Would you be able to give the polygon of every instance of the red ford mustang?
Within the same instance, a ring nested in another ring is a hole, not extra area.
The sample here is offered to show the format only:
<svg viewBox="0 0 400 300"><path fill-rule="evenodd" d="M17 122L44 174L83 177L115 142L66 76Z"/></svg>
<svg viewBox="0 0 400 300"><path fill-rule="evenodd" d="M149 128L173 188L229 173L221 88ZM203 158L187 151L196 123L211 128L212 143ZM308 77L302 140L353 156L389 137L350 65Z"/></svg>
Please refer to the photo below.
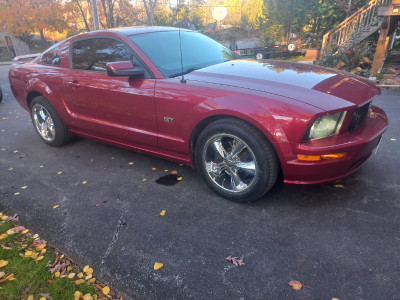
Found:
<svg viewBox="0 0 400 300"><path fill-rule="evenodd" d="M206 36L193 31L158 27L139 27L93 32L72 37L53 46L30 63L15 65L8 71L11 87L17 101L31 115L34 126L43 141L52 146L60 146L70 141L73 135L88 137L189 165L197 168L210 188L220 195L235 201L250 201L258 199L274 185L281 171L286 183L309 184L327 182L346 176L358 169L368 159L389 124L383 110L371 104L373 97L381 93L379 88L363 78L327 68L277 61L261 61L239 60L237 55Z"/></svg>

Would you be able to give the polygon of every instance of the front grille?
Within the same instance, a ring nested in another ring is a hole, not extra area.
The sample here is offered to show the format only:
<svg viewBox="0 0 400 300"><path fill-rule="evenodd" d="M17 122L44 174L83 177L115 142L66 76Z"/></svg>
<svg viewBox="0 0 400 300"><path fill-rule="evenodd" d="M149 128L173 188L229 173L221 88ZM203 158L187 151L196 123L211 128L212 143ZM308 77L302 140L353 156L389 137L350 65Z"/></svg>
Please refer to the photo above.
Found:
<svg viewBox="0 0 400 300"><path fill-rule="evenodd" d="M355 110L351 121L349 126L348 131L350 132L361 126L366 120L369 114L369 110L371 103L371 102L368 103L362 106Z"/></svg>

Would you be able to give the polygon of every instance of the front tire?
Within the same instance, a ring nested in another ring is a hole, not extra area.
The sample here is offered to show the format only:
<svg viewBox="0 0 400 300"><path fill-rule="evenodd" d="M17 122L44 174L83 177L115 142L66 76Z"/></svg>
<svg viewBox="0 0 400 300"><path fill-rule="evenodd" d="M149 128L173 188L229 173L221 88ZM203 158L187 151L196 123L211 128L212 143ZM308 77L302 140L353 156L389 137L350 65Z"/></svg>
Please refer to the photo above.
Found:
<svg viewBox="0 0 400 300"><path fill-rule="evenodd" d="M72 135L70 134L68 129L58 114L55 109L46 98L42 96L38 96L32 100L30 106L31 118L34 126L37 132L43 141L49 145L54 147L61 146L67 143L72 139Z"/></svg>
<svg viewBox="0 0 400 300"><path fill-rule="evenodd" d="M233 201L242 202L251 202L256 200L263 196L275 183L277 179L279 166L278 159L274 148L264 135L251 125L241 120L226 118L210 124L203 130L197 140L195 151L195 158L196 166L209 188L221 196Z"/></svg>

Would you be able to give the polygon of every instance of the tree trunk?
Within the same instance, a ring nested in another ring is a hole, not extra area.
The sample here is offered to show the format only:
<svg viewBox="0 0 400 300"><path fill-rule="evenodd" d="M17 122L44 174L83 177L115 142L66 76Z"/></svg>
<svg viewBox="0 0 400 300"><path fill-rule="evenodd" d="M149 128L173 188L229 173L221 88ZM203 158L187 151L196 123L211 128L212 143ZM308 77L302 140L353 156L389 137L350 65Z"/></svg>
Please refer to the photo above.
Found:
<svg viewBox="0 0 400 300"><path fill-rule="evenodd" d="M87 32L90 32L90 29L86 19L85 15L81 6L79 2L79 0L75 0L79 8L82 18L84 21Z"/></svg>
<svg viewBox="0 0 400 300"><path fill-rule="evenodd" d="M43 29L41 29L39 30L41 38L41 43L44 48L46 45L46 40L45 38Z"/></svg>

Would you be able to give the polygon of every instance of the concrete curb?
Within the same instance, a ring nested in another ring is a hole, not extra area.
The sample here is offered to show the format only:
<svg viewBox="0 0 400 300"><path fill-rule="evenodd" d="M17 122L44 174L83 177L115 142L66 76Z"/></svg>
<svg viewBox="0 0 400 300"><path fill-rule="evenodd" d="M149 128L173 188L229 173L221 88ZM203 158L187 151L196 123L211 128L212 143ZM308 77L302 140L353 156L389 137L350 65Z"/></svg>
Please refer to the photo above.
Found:
<svg viewBox="0 0 400 300"><path fill-rule="evenodd" d="M10 62L0 62L0 65L11 65L15 62L12 61L8 61Z"/></svg>
<svg viewBox="0 0 400 300"><path fill-rule="evenodd" d="M381 88L400 88L400 85L377 85Z"/></svg>

